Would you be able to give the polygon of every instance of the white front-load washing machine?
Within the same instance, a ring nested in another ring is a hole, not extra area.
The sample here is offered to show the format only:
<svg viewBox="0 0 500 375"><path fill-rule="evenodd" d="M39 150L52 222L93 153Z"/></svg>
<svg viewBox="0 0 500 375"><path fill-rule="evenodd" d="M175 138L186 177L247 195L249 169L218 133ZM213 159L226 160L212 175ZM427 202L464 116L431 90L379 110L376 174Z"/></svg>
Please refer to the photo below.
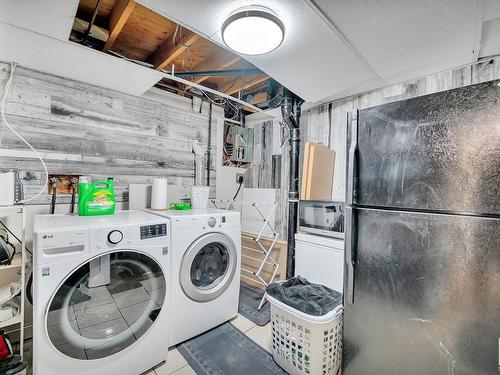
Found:
<svg viewBox="0 0 500 375"><path fill-rule="evenodd" d="M193 210L185 211L150 211L170 219L171 235L171 259L172 265L170 346L180 343L215 327L233 318L238 312L240 277L241 247L241 228L239 212L208 209L197 211Z"/></svg>
<svg viewBox="0 0 500 375"><path fill-rule="evenodd" d="M41 215L34 218L34 255L33 286L34 292L33 315L34 324L33 341L33 363L34 375L66 374L77 375L123 374L138 375L166 359L168 351L170 262L169 245L169 221L142 211L123 211L110 216L83 217L71 215Z"/></svg>

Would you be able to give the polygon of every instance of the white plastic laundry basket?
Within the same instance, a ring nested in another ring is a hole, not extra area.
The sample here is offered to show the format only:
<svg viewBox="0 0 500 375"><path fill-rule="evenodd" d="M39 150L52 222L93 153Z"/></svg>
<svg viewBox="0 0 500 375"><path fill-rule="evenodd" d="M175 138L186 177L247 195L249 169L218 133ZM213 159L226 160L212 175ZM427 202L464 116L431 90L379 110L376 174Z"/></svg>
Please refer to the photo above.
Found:
<svg viewBox="0 0 500 375"><path fill-rule="evenodd" d="M268 294L267 298L271 305L272 337L272 343L273 357L277 364L291 375L301 375L305 374L316 375L335 375L340 374L342 355L342 320L343 310L342 305L322 316L312 316L299 311L279 301Z"/></svg>

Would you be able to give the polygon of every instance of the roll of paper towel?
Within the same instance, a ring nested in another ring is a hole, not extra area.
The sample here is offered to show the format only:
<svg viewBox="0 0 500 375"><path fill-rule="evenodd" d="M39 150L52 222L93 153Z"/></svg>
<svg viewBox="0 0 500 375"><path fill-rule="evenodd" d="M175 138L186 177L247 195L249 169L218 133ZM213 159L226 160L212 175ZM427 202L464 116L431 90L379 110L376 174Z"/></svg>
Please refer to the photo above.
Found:
<svg viewBox="0 0 500 375"><path fill-rule="evenodd" d="M152 183L151 202L151 209L156 210L163 210L167 209L167 178L154 178Z"/></svg>
<svg viewBox="0 0 500 375"><path fill-rule="evenodd" d="M0 173L0 206L4 206L13 205L15 202L15 176L14 172L8 172L4 173Z"/></svg>

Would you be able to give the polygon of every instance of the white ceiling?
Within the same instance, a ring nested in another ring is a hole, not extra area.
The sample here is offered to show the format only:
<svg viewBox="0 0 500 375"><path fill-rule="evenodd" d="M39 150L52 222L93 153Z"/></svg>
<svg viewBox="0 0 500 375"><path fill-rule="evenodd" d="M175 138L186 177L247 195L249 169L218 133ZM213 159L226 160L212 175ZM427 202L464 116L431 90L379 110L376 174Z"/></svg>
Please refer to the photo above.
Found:
<svg viewBox="0 0 500 375"><path fill-rule="evenodd" d="M79 0L0 0L0 19L11 24L46 35L50 37L66 41L72 28L73 22L78 6Z"/></svg>
<svg viewBox="0 0 500 375"><path fill-rule="evenodd" d="M276 12L285 25L286 33L284 42L278 49L266 55L245 58L275 79L308 101L316 101L344 96L446 69L475 62L480 55L481 38L487 38L487 54L500 53L500 35L494 31L497 24L491 25L492 32L482 33L483 21L498 18L500 0L273 0L220 0L216 1L196 0L165 1L161 0L137 0L142 4L208 37L222 45L220 30L223 21L234 10L243 6L257 4L267 6Z"/></svg>
<svg viewBox="0 0 500 375"><path fill-rule="evenodd" d="M221 44L220 27L228 15L237 8L257 3L273 9L285 24L286 32L284 43L276 50L266 55L246 58L255 65L309 102L314 102L346 96L427 74L475 62L481 56L500 54L500 0L209 0L136 0L144 5ZM162 77L157 72L72 43L68 40L78 0L0 0L0 60L12 60L34 69L140 96Z"/></svg>

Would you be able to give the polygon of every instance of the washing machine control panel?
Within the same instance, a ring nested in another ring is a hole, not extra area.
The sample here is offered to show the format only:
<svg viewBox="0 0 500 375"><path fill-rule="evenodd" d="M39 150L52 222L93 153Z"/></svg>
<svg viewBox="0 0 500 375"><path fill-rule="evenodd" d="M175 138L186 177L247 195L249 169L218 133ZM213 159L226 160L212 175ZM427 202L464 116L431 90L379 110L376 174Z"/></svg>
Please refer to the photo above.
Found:
<svg viewBox="0 0 500 375"><path fill-rule="evenodd" d="M158 237L162 237L167 235L167 225L163 223L164 224L158 224L142 226L140 228L140 240L147 239Z"/></svg>
<svg viewBox="0 0 500 375"><path fill-rule="evenodd" d="M109 232L107 238L108 242L115 245L121 242L123 238L123 233L119 230L113 230Z"/></svg>
<svg viewBox="0 0 500 375"><path fill-rule="evenodd" d="M151 245L161 244L166 241L168 235L166 223L153 223L155 224L141 225L128 225L100 228L91 230L89 234L90 240L90 251L95 252L111 250L119 248L124 248L138 246L142 246L146 244Z"/></svg>

